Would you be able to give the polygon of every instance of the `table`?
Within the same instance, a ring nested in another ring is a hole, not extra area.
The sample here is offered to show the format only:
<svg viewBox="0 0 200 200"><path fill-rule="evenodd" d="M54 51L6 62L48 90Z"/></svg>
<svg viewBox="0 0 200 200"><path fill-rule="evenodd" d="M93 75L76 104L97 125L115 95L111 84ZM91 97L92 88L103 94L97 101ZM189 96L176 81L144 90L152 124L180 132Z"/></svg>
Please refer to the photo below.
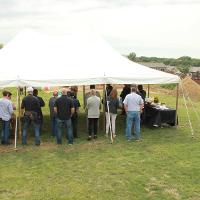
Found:
<svg viewBox="0 0 200 200"><path fill-rule="evenodd" d="M147 104L147 105L144 106L144 120L143 120L145 125L150 126L158 127L161 126L162 123L166 123L172 126L175 126L176 124L176 110L174 109L168 108L170 109L165 109L165 110L157 108Z"/></svg>

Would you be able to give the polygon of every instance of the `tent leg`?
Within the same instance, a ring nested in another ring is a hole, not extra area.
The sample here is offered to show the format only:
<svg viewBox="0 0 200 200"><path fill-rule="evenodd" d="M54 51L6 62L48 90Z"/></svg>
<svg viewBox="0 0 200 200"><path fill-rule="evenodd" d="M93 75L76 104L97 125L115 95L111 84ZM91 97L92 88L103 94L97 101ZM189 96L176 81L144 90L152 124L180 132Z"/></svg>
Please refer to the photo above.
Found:
<svg viewBox="0 0 200 200"><path fill-rule="evenodd" d="M14 143L14 149L17 150L17 137L18 123L18 119L20 119L19 111L16 115L15 128L15 136L14 140L15 138ZM18 112L20 109L19 104L20 100L19 95L20 97L20 89L18 86L17 91L17 108Z"/></svg>
<svg viewBox="0 0 200 200"><path fill-rule="evenodd" d="M83 104L84 110L86 105L85 98L85 85L83 85Z"/></svg>
<svg viewBox="0 0 200 200"><path fill-rule="evenodd" d="M148 99L150 94L149 92L150 90L150 85L148 83Z"/></svg>
<svg viewBox="0 0 200 200"><path fill-rule="evenodd" d="M177 128L177 119L178 107L179 93L179 84L177 83L176 97L176 110L175 121L175 125Z"/></svg>
<svg viewBox="0 0 200 200"><path fill-rule="evenodd" d="M105 113L105 100L106 102L105 95L106 90L106 86L104 83L103 88L103 128L104 132L106 128Z"/></svg>
<svg viewBox="0 0 200 200"><path fill-rule="evenodd" d="M19 128L19 134L20 138L22 134L21 125L21 119L20 121L21 117L21 112L20 99L20 95L18 95L18 114ZM20 89L18 86L18 94L20 94L19 91L20 93Z"/></svg>

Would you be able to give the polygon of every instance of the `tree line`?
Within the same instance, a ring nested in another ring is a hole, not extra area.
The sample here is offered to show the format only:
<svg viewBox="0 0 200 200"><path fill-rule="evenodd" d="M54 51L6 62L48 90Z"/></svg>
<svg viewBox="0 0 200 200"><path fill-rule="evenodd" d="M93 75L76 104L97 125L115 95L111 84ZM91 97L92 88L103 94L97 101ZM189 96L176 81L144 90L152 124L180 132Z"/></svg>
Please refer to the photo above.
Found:
<svg viewBox="0 0 200 200"><path fill-rule="evenodd" d="M138 57L137 58L136 53L132 52L127 57L131 60L135 62L147 62L162 63L166 65L173 66L177 67L181 72L185 73L189 72L190 67L200 67L200 59L194 58L192 58L188 56L183 56L179 58L175 59L176 58L167 58L149 57L144 56Z"/></svg>
<svg viewBox="0 0 200 200"><path fill-rule="evenodd" d="M136 54L134 52L130 53L127 57L131 60L137 62L151 62L164 63L166 65L175 66L184 65L188 65L198 67L200 67L200 59L194 58L192 58L188 56L183 56L179 58L175 59L176 58L166 58L150 57L143 56L139 57L136 57Z"/></svg>

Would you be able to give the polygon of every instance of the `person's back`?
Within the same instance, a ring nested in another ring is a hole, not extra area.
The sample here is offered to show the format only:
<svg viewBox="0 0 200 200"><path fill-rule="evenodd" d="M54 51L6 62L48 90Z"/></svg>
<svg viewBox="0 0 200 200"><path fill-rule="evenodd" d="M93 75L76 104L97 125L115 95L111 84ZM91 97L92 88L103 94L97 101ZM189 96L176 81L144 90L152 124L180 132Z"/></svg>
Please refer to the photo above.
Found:
<svg viewBox="0 0 200 200"><path fill-rule="evenodd" d="M99 111L100 105L100 98L95 95L96 96L92 96L88 98L87 103L88 114L88 118L99 118L100 110Z"/></svg>
<svg viewBox="0 0 200 200"><path fill-rule="evenodd" d="M28 96L27 94L27 96L23 98L21 108L24 109L26 110L24 111L33 111L37 113L38 115L40 112L40 107L39 102L36 97L33 97L35 96L29 94Z"/></svg>
<svg viewBox="0 0 200 200"><path fill-rule="evenodd" d="M127 105L127 111L140 111L140 107L141 109L140 104L141 106L142 102L141 96L135 93L130 93L132 94L128 94L125 99L123 103Z"/></svg>
<svg viewBox="0 0 200 200"><path fill-rule="evenodd" d="M146 95L146 91L144 90L142 85L138 85L138 91L139 93L138 94L142 97L143 101L145 101Z"/></svg>
<svg viewBox="0 0 200 200"><path fill-rule="evenodd" d="M0 118L5 121L9 121L11 118L12 112L13 114L13 109L12 102L10 100L3 98L1 99L0 100Z"/></svg>
<svg viewBox="0 0 200 200"><path fill-rule="evenodd" d="M95 85L90 85L90 90L95 90L95 94L95 95L101 99L101 96L99 91L96 91L95 89ZM84 109L86 106L88 98L92 96L91 91L90 91L86 93L85 96L85 102Z"/></svg>
<svg viewBox="0 0 200 200"><path fill-rule="evenodd" d="M75 106L73 106L73 101L66 95L62 95L62 96L58 98L55 102L55 107L57 107L57 117L61 120L67 120L71 118L71 108Z"/></svg>
<svg viewBox="0 0 200 200"><path fill-rule="evenodd" d="M110 96L108 96L107 99L109 107L109 112L112 113L117 114L117 108L119 108L119 99L118 98L114 98ZM105 111L107 112L108 110L107 105L106 103Z"/></svg>
<svg viewBox="0 0 200 200"><path fill-rule="evenodd" d="M57 116L56 115L54 111L54 106L56 101L58 97L58 91L54 91L53 94L53 95L49 100L49 104L50 118Z"/></svg>
<svg viewBox="0 0 200 200"><path fill-rule="evenodd" d="M40 107L39 111L39 115L40 115L42 119L43 117L43 115L41 107L44 107L45 105L45 103L43 99L41 98L43 97L38 96L38 91L39 90L35 89L33 91L33 96L37 98L39 102Z"/></svg>
<svg viewBox="0 0 200 200"><path fill-rule="evenodd" d="M12 94L8 91L3 91L3 98L0 99L0 127L1 125L0 129L1 139L1 144L5 144L5 145L9 144L9 140L10 130L10 120L12 116L13 112L13 107L12 103L10 99Z"/></svg>
<svg viewBox="0 0 200 200"><path fill-rule="evenodd" d="M121 99L122 97L122 102L129 93L130 95L131 90L130 85L125 85L120 95Z"/></svg>

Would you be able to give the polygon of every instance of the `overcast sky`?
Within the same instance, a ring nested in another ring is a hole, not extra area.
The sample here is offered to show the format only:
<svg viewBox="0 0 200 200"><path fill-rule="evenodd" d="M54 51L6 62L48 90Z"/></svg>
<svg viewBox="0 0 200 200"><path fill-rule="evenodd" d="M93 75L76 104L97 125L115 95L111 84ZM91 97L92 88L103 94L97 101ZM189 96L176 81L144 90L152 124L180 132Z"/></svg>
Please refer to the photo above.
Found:
<svg viewBox="0 0 200 200"><path fill-rule="evenodd" d="M19 32L25 28L31 28L40 31L45 31L54 34L63 34L73 30L77 31L89 29L98 33L118 51L122 54L128 54L133 51L139 56L175 57L175 58L186 55L193 57L200 58L200 0L0 0L0 43L6 44L10 40Z"/></svg>

